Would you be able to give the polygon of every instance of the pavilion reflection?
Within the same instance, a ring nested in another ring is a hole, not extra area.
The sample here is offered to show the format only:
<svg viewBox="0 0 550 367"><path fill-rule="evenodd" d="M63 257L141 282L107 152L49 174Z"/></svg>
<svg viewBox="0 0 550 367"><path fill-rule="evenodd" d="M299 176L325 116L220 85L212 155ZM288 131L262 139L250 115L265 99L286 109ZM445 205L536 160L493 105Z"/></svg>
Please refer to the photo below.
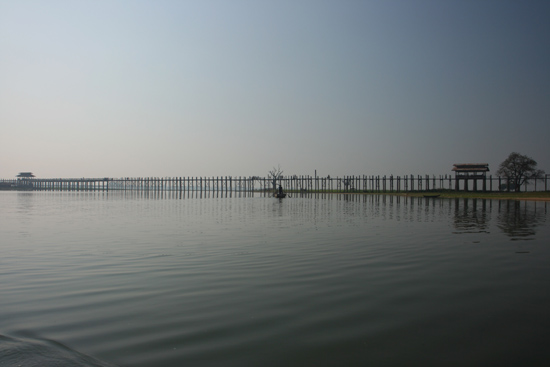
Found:
<svg viewBox="0 0 550 367"><path fill-rule="evenodd" d="M458 198L453 200L453 210L454 218L453 225L457 234L468 233L490 233L491 228L490 224L492 220L496 220L496 227L513 240L532 240L536 234L536 229L545 221L547 210L547 203L532 202L515 200L499 200Z"/></svg>
<svg viewBox="0 0 550 367"><path fill-rule="evenodd" d="M492 204L491 200L483 199L466 199L456 198L454 201L454 226L457 231L459 231L454 233L489 233L489 224L491 216L491 210Z"/></svg>

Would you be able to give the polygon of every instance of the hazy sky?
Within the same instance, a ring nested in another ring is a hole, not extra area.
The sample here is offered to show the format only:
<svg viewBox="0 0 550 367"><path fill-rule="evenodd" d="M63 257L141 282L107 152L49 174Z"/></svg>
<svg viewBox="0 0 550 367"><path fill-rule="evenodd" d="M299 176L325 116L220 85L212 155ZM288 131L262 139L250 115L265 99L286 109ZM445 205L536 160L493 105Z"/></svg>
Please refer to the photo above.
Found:
<svg viewBox="0 0 550 367"><path fill-rule="evenodd" d="M307 0L93 1L54 1L0 0L0 178L13 178L19 171L30 171L41 177L211 176L262 176L279 163L285 174L358 175L450 174L453 163L489 163L492 174L512 150L535 158L542 170L550 171L550 1L544 0L364 0Z"/></svg>

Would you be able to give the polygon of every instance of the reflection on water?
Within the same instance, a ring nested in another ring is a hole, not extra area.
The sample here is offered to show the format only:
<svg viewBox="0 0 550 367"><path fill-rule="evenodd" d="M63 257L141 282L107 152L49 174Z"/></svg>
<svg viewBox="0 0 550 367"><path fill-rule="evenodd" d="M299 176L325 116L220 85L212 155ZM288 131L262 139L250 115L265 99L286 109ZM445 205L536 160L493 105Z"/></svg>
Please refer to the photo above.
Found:
<svg viewBox="0 0 550 367"><path fill-rule="evenodd" d="M454 225L457 230L455 233L459 234L462 233L489 233L489 225L492 201L484 199L462 199L458 198L454 200Z"/></svg>
<svg viewBox="0 0 550 367"><path fill-rule="evenodd" d="M547 202L538 203L515 200L500 200L496 201L484 199L454 199L454 225L457 230L455 234L468 233L489 233L493 210L493 204L497 206L496 215L496 227L513 240L531 240L535 238L537 228L545 222L547 214Z"/></svg>
<svg viewBox="0 0 550 367"><path fill-rule="evenodd" d="M530 209L526 203L527 202L507 200L508 201L500 201L498 208L498 223L497 225L503 232L514 240L535 240L536 230L541 224L545 222L547 214L547 209L545 204L541 209L537 206L532 206Z"/></svg>
<svg viewBox="0 0 550 367"><path fill-rule="evenodd" d="M370 195L297 194L284 200L248 193L127 192L0 192L0 285L0 365L44 365L48 356L58 359L59 365L106 366L89 355L122 366L359 366L412 365L435 366L542 365L550 359L545 342L550 338L548 312L550 281L550 254L547 203Z"/></svg>
<svg viewBox="0 0 550 367"><path fill-rule="evenodd" d="M340 201L354 203L369 204L369 214L399 220L422 221L434 220L436 216L446 216L452 212L453 218L454 234L477 233L490 233L491 221L496 220L496 228L514 240L532 240L536 234L536 228L546 221L548 202L535 202L512 200L471 199L465 198L447 199L387 195L335 194L301 192L290 195L288 199L283 201L290 207L295 200L326 201ZM167 200L261 198L270 199L270 193L263 193L220 191L152 191L95 192L82 192L64 193L62 200L70 201L77 197L95 200ZM22 213L32 213L37 192L18 192L17 197L17 208ZM59 196L58 192L45 193L45 195ZM29 216L22 216L21 220L28 220ZM498 209L493 214L493 204Z"/></svg>

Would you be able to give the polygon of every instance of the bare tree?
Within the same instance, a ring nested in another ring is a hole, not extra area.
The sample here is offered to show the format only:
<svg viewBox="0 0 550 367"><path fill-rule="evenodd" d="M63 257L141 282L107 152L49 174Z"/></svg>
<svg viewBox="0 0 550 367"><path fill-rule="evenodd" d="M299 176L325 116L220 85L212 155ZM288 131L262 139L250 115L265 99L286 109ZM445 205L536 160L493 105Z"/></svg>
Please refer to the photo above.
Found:
<svg viewBox="0 0 550 367"><path fill-rule="evenodd" d="M268 172L268 177L272 182L273 191L277 189L277 180L278 180L282 179L282 175L283 171L280 166L280 163L277 167L277 168L274 167L273 169Z"/></svg>
<svg viewBox="0 0 550 367"><path fill-rule="evenodd" d="M505 161L501 163L497 172L497 175L506 177L509 181L507 188L509 192L512 185L515 191L519 192L522 185L529 183L529 179L535 179L543 175L544 171L537 169L537 162L530 157L520 154L516 152L512 152Z"/></svg>

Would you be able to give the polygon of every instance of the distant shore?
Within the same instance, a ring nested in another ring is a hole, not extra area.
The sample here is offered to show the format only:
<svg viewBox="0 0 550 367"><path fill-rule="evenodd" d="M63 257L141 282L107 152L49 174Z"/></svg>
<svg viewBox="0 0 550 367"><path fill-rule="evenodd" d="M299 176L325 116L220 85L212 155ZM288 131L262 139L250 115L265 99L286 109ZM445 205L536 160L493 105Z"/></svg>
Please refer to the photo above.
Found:
<svg viewBox="0 0 550 367"><path fill-rule="evenodd" d="M391 195L409 197L423 197L428 196L434 198L456 199L461 198L484 199L507 200L521 200L544 201L550 201L550 191L522 192L484 192L441 190L402 192L390 192L352 191L319 191L311 190L306 193L325 194L347 194L370 195ZM298 193L300 192L287 191L291 193Z"/></svg>
<svg viewBox="0 0 550 367"><path fill-rule="evenodd" d="M441 198L471 198L503 200L522 200L545 201L550 201L550 191L524 192L483 192L447 191L445 192L434 192L428 194L439 194ZM423 192L412 192L408 193L398 194L403 196L422 197L429 193Z"/></svg>

